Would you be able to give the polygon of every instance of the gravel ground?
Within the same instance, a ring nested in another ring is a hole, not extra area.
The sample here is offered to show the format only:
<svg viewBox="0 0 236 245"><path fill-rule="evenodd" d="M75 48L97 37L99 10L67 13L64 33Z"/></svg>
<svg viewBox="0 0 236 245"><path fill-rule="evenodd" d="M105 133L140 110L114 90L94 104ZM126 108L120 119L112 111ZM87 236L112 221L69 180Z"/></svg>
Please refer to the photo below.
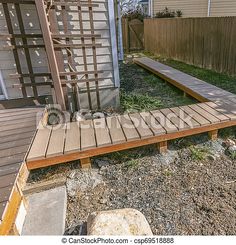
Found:
<svg viewBox="0 0 236 245"><path fill-rule="evenodd" d="M94 211L124 208L134 208L142 212L148 220L154 235L236 235L236 161L231 159L223 153L224 149L220 140L214 143L207 142L196 147L207 149L207 153L204 159L194 161L192 152L189 148L180 150L172 149L167 154L162 156L156 153L154 148L147 147L141 148L124 153L123 157L120 156L118 164L115 157L96 158L94 162L104 166L100 168L94 167L92 170L81 173L81 170L73 170L68 179L67 183L68 187L74 184L75 189L71 192L69 190L69 197L67 221L67 234L78 234L80 225L86 221L88 214ZM137 158L132 160L126 160L129 153L131 156L139 154ZM87 177L80 179L81 174ZM72 174L74 178L70 178ZM75 191L77 185L77 193Z"/></svg>

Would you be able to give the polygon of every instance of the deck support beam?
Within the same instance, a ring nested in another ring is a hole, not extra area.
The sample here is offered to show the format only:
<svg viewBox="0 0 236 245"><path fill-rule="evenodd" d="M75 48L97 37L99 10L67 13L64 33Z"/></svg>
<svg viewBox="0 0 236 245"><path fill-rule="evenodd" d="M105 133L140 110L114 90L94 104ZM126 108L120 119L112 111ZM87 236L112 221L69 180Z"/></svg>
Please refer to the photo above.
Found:
<svg viewBox="0 0 236 245"><path fill-rule="evenodd" d="M166 153L168 149L168 145L167 141L162 141L164 142L161 142L157 144L159 154L160 153L161 154Z"/></svg>
<svg viewBox="0 0 236 245"><path fill-rule="evenodd" d="M91 167L91 159L89 158L83 158L85 159L80 159L81 168L84 169L92 168Z"/></svg>
<svg viewBox="0 0 236 245"><path fill-rule="evenodd" d="M209 131L208 133L210 140L215 141L213 140L217 140L218 136L218 130L212 130L214 131Z"/></svg>

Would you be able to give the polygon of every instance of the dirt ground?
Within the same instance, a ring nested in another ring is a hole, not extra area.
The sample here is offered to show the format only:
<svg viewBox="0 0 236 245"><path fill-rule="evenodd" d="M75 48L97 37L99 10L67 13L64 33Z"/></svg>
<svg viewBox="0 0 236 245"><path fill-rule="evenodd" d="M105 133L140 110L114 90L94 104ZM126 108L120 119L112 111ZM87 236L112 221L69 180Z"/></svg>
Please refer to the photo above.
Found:
<svg viewBox="0 0 236 245"><path fill-rule="evenodd" d="M122 155L94 159L94 163L102 164L102 168L96 168L96 164L89 174L87 181L81 180L75 184L85 187L84 188L78 187L77 192L72 194L69 200L67 221L68 231L69 234L78 234L78 229L86 220L89 213L101 210L107 210L123 208L134 208L142 212L148 220L154 235L236 235L236 161L231 159L223 153L222 140L215 142L206 142L195 147L201 149L205 148L207 153L203 160L195 160L193 154L189 148L176 150L173 144L171 149L167 154L162 156L156 153L155 147L145 147L123 153ZM74 174L80 172L80 170L74 170Z"/></svg>

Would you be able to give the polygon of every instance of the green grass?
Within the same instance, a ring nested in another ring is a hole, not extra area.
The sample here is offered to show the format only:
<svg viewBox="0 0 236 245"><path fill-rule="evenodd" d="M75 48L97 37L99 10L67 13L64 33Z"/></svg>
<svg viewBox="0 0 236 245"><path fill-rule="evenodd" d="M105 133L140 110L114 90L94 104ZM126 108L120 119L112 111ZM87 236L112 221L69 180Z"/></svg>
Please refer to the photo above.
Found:
<svg viewBox="0 0 236 245"><path fill-rule="evenodd" d="M120 63L121 90L121 108L123 112L130 112L147 111L151 110L184 105L192 104L196 102L195 100L189 97L184 97L183 92L179 90L171 85L165 82L161 79L138 66L134 64L126 64Z"/></svg>

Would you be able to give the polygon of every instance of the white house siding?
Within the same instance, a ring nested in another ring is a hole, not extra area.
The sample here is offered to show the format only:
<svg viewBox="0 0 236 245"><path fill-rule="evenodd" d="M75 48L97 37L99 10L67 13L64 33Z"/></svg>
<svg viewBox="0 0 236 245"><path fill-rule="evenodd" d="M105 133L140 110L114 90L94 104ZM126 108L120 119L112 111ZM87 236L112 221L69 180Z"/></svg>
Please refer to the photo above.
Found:
<svg viewBox="0 0 236 245"><path fill-rule="evenodd" d="M208 0L162 0L153 0L153 15L154 17L157 12L161 11L167 7L171 10L181 10L183 13L183 17L193 17L197 16L198 17L202 17L207 16L207 12Z"/></svg>
<svg viewBox="0 0 236 245"><path fill-rule="evenodd" d="M219 16L236 16L236 0L212 0L210 12L210 16L216 17Z"/></svg>
<svg viewBox="0 0 236 245"><path fill-rule="evenodd" d="M208 0L153 0L153 17L158 11L162 11L165 7L167 7L171 10L176 10L180 9L183 13L183 17L204 17L208 16ZM222 16L236 16L236 0L211 0L210 16L215 16L213 17Z"/></svg>
<svg viewBox="0 0 236 245"><path fill-rule="evenodd" d="M101 88L114 87L113 55L112 53L110 29L109 17L107 0L99 0L99 7L93 8L99 13L93 13L95 30L95 34L101 34L101 38L96 38L96 43L102 43L102 48L96 48L97 56L98 70L107 70L98 76L105 79L99 82L99 87ZM0 66L6 86L8 94L10 99L23 97L20 88L13 88L13 84L19 84L19 79L12 79L8 76L11 74L17 73L14 58L12 51L4 51L0 50ZM39 23L35 6L31 5L21 5L22 15L23 15L26 33L41 33ZM38 49L30 50L34 72L48 72L48 65L45 50L42 48ZM70 18L70 28L71 33L78 34L80 33L79 28L78 13L75 13L76 7L71 7L71 13L68 11ZM74 50L74 60L76 64L76 69L79 71L83 71L84 67L82 53L82 49ZM0 33L8 33L3 10L1 3L0 6ZM83 13L83 19L84 33L90 34L90 26L88 13ZM87 53L88 70L94 70L93 56L91 49L87 49L86 53ZM19 29L14 8L14 6L9 4L11 11L11 15L15 31L19 33ZM24 73L28 73L24 51L19 51L22 69ZM39 95L45 95L50 94L50 86L44 86L42 87L38 87L38 91ZM27 88L27 93L29 96L33 96L32 88ZM47 81L47 78L36 78L37 82ZM59 24L62 32L62 25L61 16L58 16ZM6 41L0 40L0 46L6 45ZM91 83L91 90L95 87L95 83ZM81 89L85 88L85 84L81 84ZM86 43L91 43L91 40L87 40ZM81 43L78 39L75 43ZM66 71L68 67L65 63ZM65 59L67 56L64 51ZM96 0L92 1L96 4Z"/></svg>

